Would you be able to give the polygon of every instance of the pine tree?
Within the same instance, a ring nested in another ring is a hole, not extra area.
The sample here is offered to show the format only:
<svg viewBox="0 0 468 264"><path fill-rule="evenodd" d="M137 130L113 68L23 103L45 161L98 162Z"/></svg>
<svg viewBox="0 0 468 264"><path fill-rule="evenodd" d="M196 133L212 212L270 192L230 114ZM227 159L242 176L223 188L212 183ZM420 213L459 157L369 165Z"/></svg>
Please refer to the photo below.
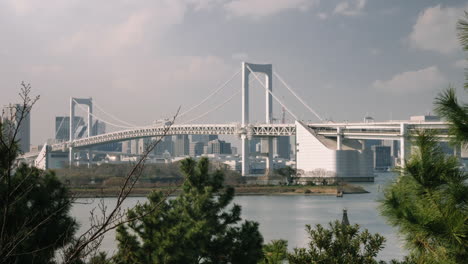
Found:
<svg viewBox="0 0 468 264"><path fill-rule="evenodd" d="M337 263L369 264L380 263L375 260L378 253L383 247L385 241L384 237L378 234L371 234L366 230L359 232L360 227L356 224L352 225L343 224L338 221L329 223L329 230L318 223L314 230L310 225L306 225L306 230L309 235L310 240L308 248L295 248L293 253L288 254L288 259L290 264L305 264L314 263L333 264Z"/></svg>
<svg viewBox="0 0 468 264"><path fill-rule="evenodd" d="M459 169L459 163L457 158L452 156L445 156L432 132L422 131L411 141L416 150L407 162L405 167L400 169L398 180L386 188L384 200L381 205L382 212L392 225L398 227L406 242L406 246L410 250L411 258L418 263L465 263L468 258L468 175Z"/></svg>
<svg viewBox="0 0 468 264"><path fill-rule="evenodd" d="M455 91L455 88L451 87L439 94L435 101L435 109L438 114L449 122L449 133L452 137L452 143L455 145L462 145L462 147L468 147L468 104L458 101ZM468 13L465 11L465 19L459 20L457 27L459 39L465 52L468 52ZM468 70L465 68L465 75L466 81L464 86L466 91L468 91Z"/></svg>
<svg viewBox="0 0 468 264"><path fill-rule="evenodd" d="M258 223L247 221L240 223L241 208L237 205L227 208L234 198L234 188L223 186L223 174L218 171L211 174L208 170L209 164L207 158L202 158L198 163L191 159L181 161L181 169L186 179L182 188L182 192L177 198L166 200L161 192L154 192L148 196L148 203L137 206L128 212L128 217L139 219L117 229L118 252L114 257L115 263L247 263L256 263L262 258L262 247L263 239L258 230Z"/></svg>
<svg viewBox="0 0 468 264"><path fill-rule="evenodd" d="M69 214L72 200L68 190L56 177L54 172L41 170L22 164L18 165L16 161L20 153L17 136L22 120L28 115L38 98L30 98L31 86L23 83L20 95L24 102L19 106L12 106L14 110L8 115L4 113L0 116L0 264L7 263L53 263L57 251L70 243L77 228L77 223Z"/></svg>
<svg viewBox="0 0 468 264"><path fill-rule="evenodd" d="M264 245L263 247L264 259L259 263L262 264L281 264L286 260L288 255L287 252L287 248L288 242L285 240L279 239L281 240L273 240L269 243Z"/></svg>

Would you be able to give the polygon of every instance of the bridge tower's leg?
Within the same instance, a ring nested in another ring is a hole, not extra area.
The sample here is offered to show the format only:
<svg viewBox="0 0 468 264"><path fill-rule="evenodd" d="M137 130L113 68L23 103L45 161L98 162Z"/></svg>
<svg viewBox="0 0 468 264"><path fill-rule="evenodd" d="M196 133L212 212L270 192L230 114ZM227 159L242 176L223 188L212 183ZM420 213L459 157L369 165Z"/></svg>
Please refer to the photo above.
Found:
<svg viewBox="0 0 468 264"><path fill-rule="evenodd" d="M258 72L262 73L266 75L266 84L267 90L272 91L272 64L254 64L243 62L242 65L242 128L247 129L249 122L249 76L251 72ZM249 137L245 134L241 134L242 146L242 175L245 176L250 173L249 158ZM266 95L266 123L271 124L273 119L272 114L272 95L267 91L265 91ZM273 169L273 163L272 138L268 136L268 142L267 146L268 150L266 166L267 174Z"/></svg>
<svg viewBox="0 0 468 264"><path fill-rule="evenodd" d="M72 143L74 139L74 126L75 108L75 103L74 98L71 97L70 100L70 107L69 126L69 140L70 144L69 149L69 166L71 167L73 164L73 149L71 145L71 141Z"/></svg>
<svg viewBox="0 0 468 264"><path fill-rule="evenodd" d="M270 65L269 69L266 70L265 75L265 82L267 89L265 92L266 104L266 109L265 107L266 115L266 120L265 120L267 124L271 124L273 119L273 117L272 96L270 92L272 92L272 68ZM267 152L266 169L265 174L270 175L273 171L273 136L272 138L271 136L267 138Z"/></svg>
<svg viewBox="0 0 468 264"><path fill-rule="evenodd" d="M242 64L242 127L245 128L248 126L249 120L249 75L250 71L246 68L245 61ZM249 149L249 140L246 134L241 135L242 145L242 170L241 172L242 176L246 176L250 173L249 154L250 156Z"/></svg>
<svg viewBox="0 0 468 264"><path fill-rule="evenodd" d="M88 123L87 131L88 137L89 137L93 136L92 127L92 117L93 109L92 98L89 99L88 108L88 117L87 115ZM91 148L89 148L88 151L88 168L90 168L92 155L91 150Z"/></svg>
<svg viewBox="0 0 468 264"><path fill-rule="evenodd" d="M407 139L407 124L403 123L401 123L400 126L400 165L401 167L405 167L405 165L409 148L409 143Z"/></svg>

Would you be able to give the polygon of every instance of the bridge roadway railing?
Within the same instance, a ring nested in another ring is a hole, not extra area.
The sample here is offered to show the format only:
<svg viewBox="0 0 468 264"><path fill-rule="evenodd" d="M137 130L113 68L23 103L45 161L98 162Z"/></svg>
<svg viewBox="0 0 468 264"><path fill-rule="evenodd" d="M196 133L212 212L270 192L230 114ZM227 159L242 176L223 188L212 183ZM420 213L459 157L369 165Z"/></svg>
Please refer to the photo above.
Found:
<svg viewBox="0 0 468 264"><path fill-rule="evenodd" d="M238 124L205 124L203 125L173 125L166 131L166 127L161 126L155 127L147 127L108 133L81 139L76 139L72 143L66 142L52 145L52 151L66 151L69 147L78 148L85 148L90 146L113 142L116 142L148 137L156 137L166 135L191 135L196 134L219 135L240 135L245 133L250 136L288 136L295 135L295 124L252 124L246 127L242 127ZM335 138L340 127L340 133L344 138L355 139L387 139L394 140L399 139L403 136L401 132L401 122L383 122L381 123L330 123L308 124L309 127L315 130L317 134ZM443 122L408 122L404 122L409 133L419 129L432 129L436 130L442 139L447 138L448 130L447 124Z"/></svg>

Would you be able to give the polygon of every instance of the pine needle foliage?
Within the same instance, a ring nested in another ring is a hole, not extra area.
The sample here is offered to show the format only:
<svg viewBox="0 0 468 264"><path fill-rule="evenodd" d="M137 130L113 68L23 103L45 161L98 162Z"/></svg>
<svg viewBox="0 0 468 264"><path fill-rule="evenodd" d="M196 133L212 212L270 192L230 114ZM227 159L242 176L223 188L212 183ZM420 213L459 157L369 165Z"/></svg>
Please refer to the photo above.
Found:
<svg viewBox="0 0 468 264"><path fill-rule="evenodd" d="M458 37L464 51L468 51L468 12L465 11L465 18L459 20L457 25ZM465 89L468 89L468 73L465 68L465 79L467 80L465 83Z"/></svg>
<svg viewBox="0 0 468 264"><path fill-rule="evenodd" d="M174 199L162 200L164 196L159 192L154 192L149 195L147 203L139 205L128 212L128 217L139 219L124 226L119 227L117 231L118 252L114 258L115 263L169 263L257 263L262 257L262 247L263 239L258 229L258 223L249 221L240 222L241 208L238 204L228 208L234 197L234 189L223 185L223 174L219 171L209 173L208 158L202 158L198 163L192 159L186 159L181 162L181 170L186 178L183 187L182 193Z"/></svg>
<svg viewBox="0 0 468 264"><path fill-rule="evenodd" d="M384 237L378 234L370 234L367 229L360 233L360 225L347 225L343 224L338 221L329 222L329 230L318 223L313 229L310 225L306 225L306 231L309 235L310 240L308 248L295 248L293 253L288 254L288 259L290 264L322 263L325 264L344 263L367 264L381 263L375 259L378 253L383 247L385 241Z"/></svg>
<svg viewBox="0 0 468 264"><path fill-rule="evenodd" d="M417 263L466 263L468 256L468 175L460 170L458 158L451 156L446 156L442 151L432 131L419 131L412 141L414 152L406 163L405 168L398 168L398 179L386 188L384 198L381 202L381 211L391 225L398 227L400 233L404 239L407 248L410 252L410 257Z"/></svg>
<svg viewBox="0 0 468 264"><path fill-rule="evenodd" d="M458 102L454 87L449 87L448 89L438 95L435 100L435 109L438 114L449 122L449 133L452 137L452 144L457 145L461 144L464 147L468 147L468 104L462 102ZM459 20L457 25L458 37L464 51L468 52L468 13L465 11L465 18ZM468 72L465 68L465 90L468 90Z"/></svg>
<svg viewBox="0 0 468 264"><path fill-rule="evenodd" d="M449 87L448 89L442 92L436 97L435 102L435 109L438 114L449 122L449 135L451 135L451 143L454 145L459 145L468 146L468 104L458 102L457 96L456 95L455 88Z"/></svg>
<svg viewBox="0 0 468 264"><path fill-rule="evenodd" d="M282 264L286 260L288 255L287 252L287 247L288 243L286 240L280 239L278 240L273 240L269 243L264 245L263 247L264 259L258 264Z"/></svg>

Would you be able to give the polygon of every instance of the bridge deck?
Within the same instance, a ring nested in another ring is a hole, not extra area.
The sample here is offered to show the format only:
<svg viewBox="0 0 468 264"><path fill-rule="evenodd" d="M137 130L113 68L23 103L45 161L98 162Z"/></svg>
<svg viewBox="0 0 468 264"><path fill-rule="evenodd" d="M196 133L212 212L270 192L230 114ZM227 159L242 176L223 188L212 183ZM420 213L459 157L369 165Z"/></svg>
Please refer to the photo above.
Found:
<svg viewBox="0 0 468 264"><path fill-rule="evenodd" d="M156 137L166 135L191 135L196 134L219 135L242 135L266 137L271 136L288 136L295 135L295 124L252 124L246 127L242 127L238 124L195 124L190 125L173 125L168 128L160 126L139 128L103 134L87 138L77 139L72 142L65 142L52 145L52 151L66 151L70 146L74 148L84 148L96 145L107 143L150 137ZM415 122L406 121L402 122L357 123L312 123L307 125L319 134L329 137L337 137L337 128L341 129L341 135L346 138L355 139L398 139L402 137L401 128L402 124L406 125L407 133L419 129L433 129L438 131L442 138L447 137L448 127L447 123L443 122Z"/></svg>

